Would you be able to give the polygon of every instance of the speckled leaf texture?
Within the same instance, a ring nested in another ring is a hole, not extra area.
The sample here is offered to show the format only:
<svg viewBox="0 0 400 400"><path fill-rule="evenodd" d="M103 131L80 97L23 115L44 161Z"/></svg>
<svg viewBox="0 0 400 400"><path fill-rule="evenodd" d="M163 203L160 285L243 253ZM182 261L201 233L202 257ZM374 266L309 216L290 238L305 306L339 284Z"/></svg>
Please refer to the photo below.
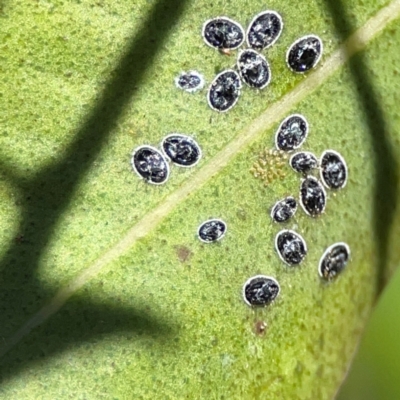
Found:
<svg viewBox="0 0 400 400"><path fill-rule="evenodd" d="M206 19L225 15L246 27L256 14L266 9L264 1L142 0L7 0L0 2L0 124L1 219L0 312L0 396L5 399L332 399L344 376L376 298L399 261L398 179L400 156L398 95L400 91L400 0L310 0L298 2L271 0L267 8L281 13L285 28L276 44L262 53L271 65L272 83L261 92L244 86L236 107L220 115L207 107L207 87L219 71L235 67L237 50L225 55L203 44L201 28ZM300 210L283 228L296 230L308 243L308 254L300 267L285 266L274 249L274 238L282 226L272 223L269 213L275 201L287 196L298 197L300 177L282 156L269 156L277 127L290 112L305 115L311 128L302 149L320 156L325 149L337 150L347 161L350 176L344 190L329 192L325 213L314 219ZM192 135L202 148L203 158L193 169L171 165L171 179L163 186L147 185L131 171L130 156L134 148L144 144L159 147L163 136L175 132ZM317 34L324 42L324 54L316 69L304 75L291 73L284 59L289 45L305 34ZM242 284L257 273L277 278L282 292L272 305L252 310L242 299ZM345 271L333 283L322 283L317 270L319 259L328 246L340 240L349 244L353 256ZM222 218L229 228L222 241L207 245L196 238L199 223L211 218ZM181 71L198 70L206 78L206 89L189 94L175 88L174 79ZM270 161L267 184L250 170Z"/></svg>

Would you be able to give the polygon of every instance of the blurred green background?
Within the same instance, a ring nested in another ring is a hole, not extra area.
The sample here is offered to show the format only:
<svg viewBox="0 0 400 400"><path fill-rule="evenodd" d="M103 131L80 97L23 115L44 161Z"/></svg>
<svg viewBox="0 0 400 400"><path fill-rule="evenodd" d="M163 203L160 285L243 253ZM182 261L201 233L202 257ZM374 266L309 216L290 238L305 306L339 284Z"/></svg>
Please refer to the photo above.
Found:
<svg viewBox="0 0 400 400"><path fill-rule="evenodd" d="M379 300L368 324L364 335L361 341L359 350L355 357L354 361L347 378L337 396L337 400L395 400L400 399L400 270L395 275Z"/></svg>

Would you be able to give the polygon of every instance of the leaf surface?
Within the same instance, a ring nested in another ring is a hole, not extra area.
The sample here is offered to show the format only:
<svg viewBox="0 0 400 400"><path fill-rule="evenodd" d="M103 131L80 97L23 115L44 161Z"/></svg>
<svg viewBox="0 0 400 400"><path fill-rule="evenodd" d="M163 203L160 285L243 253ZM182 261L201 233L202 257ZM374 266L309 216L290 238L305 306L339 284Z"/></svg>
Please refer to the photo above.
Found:
<svg viewBox="0 0 400 400"><path fill-rule="evenodd" d="M25 2L4 3L2 10L2 103L1 166L2 177L1 286L2 386L0 393L9 398L224 398L253 399L262 398L331 398L342 378L376 296L400 258L396 244L400 220L396 211L400 121L396 99L399 87L400 54L392 49L400 42L399 1L348 1L342 10L339 2L306 1L296 5L274 0L268 7L281 12L286 27L276 46L264 53L271 64L273 79L268 89L258 92L245 88L236 107L226 114L216 114L207 107L205 92L189 95L174 88L173 79L182 70L199 69L209 83L216 73L235 64L235 55L226 57L204 45L200 35L203 20L225 14L245 25L265 6L262 2L215 2L166 0L157 3L149 1L38 2L28 8ZM325 215L313 220L300 211L286 227L297 230L307 240L309 251L305 262L298 268L284 267L273 248L274 238L280 227L270 221L269 211L275 201L287 195L298 195L300 178L286 164L272 166L284 179L275 179L266 187L250 171L262 151L273 148L274 134L281 120L292 112L304 114L310 123L310 134L303 148L319 156L327 147L341 152L348 163L350 176L346 189L330 194ZM130 152L140 144L158 145L163 137L172 131L195 135L205 154L197 168L180 170L173 165L169 184L158 188L143 184L129 169ZM290 73L285 64L284 54L291 42L309 32L318 34L326 45L322 62L315 72L300 77ZM252 310L241 301L242 284L255 274L273 275L281 284L281 296L267 309ZM316 268L324 249L337 240L349 243L353 257L345 273L331 285L321 284ZM225 239L216 245L204 245L195 238L198 224L211 217L223 218L229 225ZM262 321L268 325L264 336L255 331Z"/></svg>

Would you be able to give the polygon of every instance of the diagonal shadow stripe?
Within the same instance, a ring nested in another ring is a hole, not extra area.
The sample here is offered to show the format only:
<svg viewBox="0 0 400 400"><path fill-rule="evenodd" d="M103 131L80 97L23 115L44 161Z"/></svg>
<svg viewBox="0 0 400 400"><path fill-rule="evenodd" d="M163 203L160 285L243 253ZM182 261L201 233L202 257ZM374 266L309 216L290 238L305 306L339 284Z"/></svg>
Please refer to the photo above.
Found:
<svg viewBox="0 0 400 400"><path fill-rule="evenodd" d="M134 358L139 352L156 351L151 344L156 340L162 344L163 353L171 351L176 351L179 346L178 338L179 328L173 321L167 321L167 317L145 305L132 307L123 304L117 296L112 299L103 299L100 303L89 298L85 295L76 296L67 303L63 309L44 324L38 327L22 342L0 360L0 398L3 390L2 385L6 384L7 380L26 369L31 371L38 367L43 366L43 360L51 359L63 352L82 345L86 348L105 340L112 341L113 335L117 335L118 339L114 345L119 346L123 341L126 347L135 348Z"/></svg>
<svg viewBox="0 0 400 400"><path fill-rule="evenodd" d="M392 227L399 197L399 165L391 146L388 127L372 76L366 58L365 53L361 51L349 60L349 67L358 97L368 124L368 129L367 133L373 149L373 158L375 175L374 180L374 193L373 202L374 206L373 223L374 234L377 247L377 295L383 289L389 276L387 276L388 271L389 243ZM354 31L355 27L351 24L348 12L343 0L326 0L325 4L333 19L338 36L344 40L348 33Z"/></svg>
<svg viewBox="0 0 400 400"><path fill-rule="evenodd" d="M90 113L76 133L73 140L60 160L40 170L33 179L13 182L21 190L21 219L19 231L27 238L25 242L19 243L12 241L6 254L0 263L0 316L2 323L0 327L0 337L8 337L16 329L35 311L37 304L52 296L51 289L43 287L36 273L42 252L51 238L58 219L68 207L76 187L87 172L107 141L119 118L127 105L134 97L136 91L157 54L163 46L173 28L185 10L187 0L160 0L154 6L141 25L137 35L127 44L127 49L110 75L112 79L108 82L103 92ZM153 336L159 329L161 337L169 327L157 318L152 319L151 315L145 318L135 319L140 327L146 326ZM59 342L71 342L73 338L67 326L61 330L64 339ZM131 323L129 318L125 318L127 328L134 330L136 325ZM90 314L91 304L89 300L84 308ZM117 312L118 308L110 303L110 308ZM130 310L133 317L137 314L134 310ZM129 315L129 310L124 309L125 315ZM98 312L97 308L93 305L93 312ZM74 339L79 340L79 335Z"/></svg>

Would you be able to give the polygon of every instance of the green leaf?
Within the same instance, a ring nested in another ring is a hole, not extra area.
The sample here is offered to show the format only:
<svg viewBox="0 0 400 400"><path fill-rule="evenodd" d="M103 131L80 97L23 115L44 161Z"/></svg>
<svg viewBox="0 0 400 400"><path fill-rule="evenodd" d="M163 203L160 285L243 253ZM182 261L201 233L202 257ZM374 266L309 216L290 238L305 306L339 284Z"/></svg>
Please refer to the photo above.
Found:
<svg viewBox="0 0 400 400"><path fill-rule="evenodd" d="M182 70L198 69L210 83L216 73L235 64L235 56L224 56L204 45L200 34L203 21L213 16L228 15L245 25L266 6L260 1L213 2L172 0L152 1L103 0L68 3L61 1L9 2L1 7L1 122L1 256L0 335L3 339L0 393L6 398L193 398L282 399L331 398L341 382L376 297L399 261L398 172L400 118L397 109L400 55L394 50L400 41L400 2L348 0L345 5L335 0L292 3L281 0L272 1L268 7L282 13L285 25L281 39L266 53L274 78L269 88L258 93L245 87L237 106L226 114L217 114L208 109L204 92L190 95L177 90L172 80ZM304 236L310 250L300 268L286 268L276 255L273 243L279 227L270 221L269 208L282 196L299 193L299 177L285 165L272 165L284 179L274 179L267 187L250 172L260 153L273 147L274 133L281 120L292 112L304 113L310 124L310 134L303 148L320 155L327 147L339 151L348 162L350 177L345 190L330 194L325 215L313 220L299 211L290 226ZM171 131L194 135L203 149L204 159L193 169L180 170L174 166L167 185L155 188L143 183L129 169L130 152L140 144L156 145ZM312 31L324 40L324 59L315 71L304 76L294 75L285 66L285 51L294 40ZM282 295L269 308L252 310L242 302L241 287L249 277L261 273L277 277ZM316 269L325 247L342 240L351 246L352 259L346 271L334 283L322 284ZM221 217L229 224L226 238L216 245L204 245L195 237L199 223L211 217ZM267 330L262 336L254 327L265 321Z"/></svg>

